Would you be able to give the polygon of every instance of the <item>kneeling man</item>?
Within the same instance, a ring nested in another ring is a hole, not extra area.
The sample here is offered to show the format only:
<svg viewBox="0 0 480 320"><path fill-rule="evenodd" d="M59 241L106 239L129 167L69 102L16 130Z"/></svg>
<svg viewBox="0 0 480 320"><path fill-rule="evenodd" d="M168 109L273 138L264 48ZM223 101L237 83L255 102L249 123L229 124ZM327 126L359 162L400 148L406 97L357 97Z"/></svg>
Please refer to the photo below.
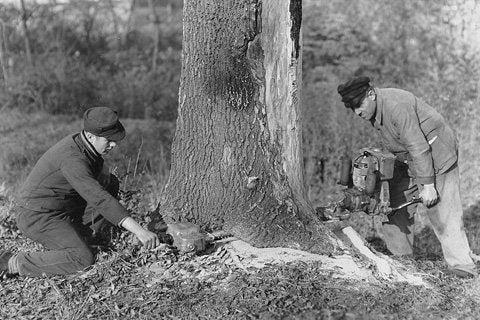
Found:
<svg viewBox="0 0 480 320"><path fill-rule="evenodd" d="M36 252L0 253L0 272L1 276L18 274L31 276L72 274L94 264L95 256L88 244L88 238L97 231L105 219L111 223L124 228L133 233L146 248L153 248L160 244L157 235L140 226L129 214L116 198L119 188L119 183L115 176L104 172L103 157L125 137L125 130L115 111L107 107L97 107L86 110L83 119L83 130L79 133L67 136L52 147L39 159L21 188L17 201L18 205L16 219L18 227L24 235L42 244L48 251Z"/></svg>

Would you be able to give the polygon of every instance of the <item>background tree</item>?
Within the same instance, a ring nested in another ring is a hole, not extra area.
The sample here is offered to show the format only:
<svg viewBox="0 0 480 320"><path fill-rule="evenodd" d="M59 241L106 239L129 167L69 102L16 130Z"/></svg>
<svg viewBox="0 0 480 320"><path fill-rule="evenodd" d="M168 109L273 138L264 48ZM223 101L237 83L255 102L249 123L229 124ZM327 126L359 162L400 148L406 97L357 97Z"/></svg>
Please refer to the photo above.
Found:
<svg viewBox="0 0 480 320"><path fill-rule="evenodd" d="M33 64L30 41L30 34L27 23L29 16L24 0L20 0L21 7L22 11L22 25L24 34L25 52L26 60L28 64L28 65L32 66Z"/></svg>
<svg viewBox="0 0 480 320"><path fill-rule="evenodd" d="M0 19L5 22L4 43L9 43L8 54L4 54L10 86L0 86L0 105L15 108L27 112L43 111L51 113L75 114L86 105L101 104L114 105L123 117L140 118L148 117L173 122L176 115L180 66L182 3L174 0L154 1L155 7L159 20L159 32L155 32L154 22L148 19L151 11L147 0L127 1L53 1L37 3L31 0L23 0L26 10L22 10L21 2L0 3ZM29 44L32 60L36 62L33 67L26 63L25 38L23 18L28 18ZM153 62L152 57L156 59L156 70L150 71ZM154 57L154 43L159 43Z"/></svg>
<svg viewBox="0 0 480 320"><path fill-rule="evenodd" d="M334 240L315 214L305 194L301 143L302 121L300 106L301 86L301 0L284 1L268 0L263 1L249 0L222 1L187 0L184 4L183 62L180 89L180 103L175 136L172 149L172 165L170 175L159 209L167 222L187 220L212 230L221 228L256 246L282 246L324 253L332 253Z"/></svg>
<svg viewBox="0 0 480 320"><path fill-rule="evenodd" d="M153 0L149 0L149 5L151 12L151 19L153 22L155 32L154 33L154 41L152 57L152 62L151 71L155 73L157 66L157 60L158 52L159 40L160 28L159 23L160 25L159 17L156 11L154 2Z"/></svg>
<svg viewBox="0 0 480 320"><path fill-rule="evenodd" d="M6 28L5 23L1 18L0 21L0 26L1 30L0 35L0 62L2 70L2 77L4 82L4 86L8 88L8 78L9 80L8 71L7 61L8 57L8 50L7 41L5 37L6 32L5 29Z"/></svg>

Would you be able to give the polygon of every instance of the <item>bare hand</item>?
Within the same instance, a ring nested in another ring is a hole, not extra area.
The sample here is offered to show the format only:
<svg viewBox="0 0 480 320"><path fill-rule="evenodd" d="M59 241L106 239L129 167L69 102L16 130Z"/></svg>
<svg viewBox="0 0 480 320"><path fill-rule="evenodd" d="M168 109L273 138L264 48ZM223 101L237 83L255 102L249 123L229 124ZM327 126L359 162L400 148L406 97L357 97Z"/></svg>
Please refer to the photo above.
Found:
<svg viewBox="0 0 480 320"><path fill-rule="evenodd" d="M161 242L156 234L146 229L140 225L131 217L128 217L122 221L121 226L134 234L147 250L153 249L160 245Z"/></svg>
<svg viewBox="0 0 480 320"><path fill-rule="evenodd" d="M434 184L427 184L425 185L424 185L422 190L419 195L419 196L422 200L424 205L427 207L431 207L437 203L439 199L438 196L437 190L435 188Z"/></svg>
<svg viewBox="0 0 480 320"><path fill-rule="evenodd" d="M146 249L150 250L155 248L160 245L160 241L157 235L156 234L145 229L142 230L142 231L136 234L137 237Z"/></svg>

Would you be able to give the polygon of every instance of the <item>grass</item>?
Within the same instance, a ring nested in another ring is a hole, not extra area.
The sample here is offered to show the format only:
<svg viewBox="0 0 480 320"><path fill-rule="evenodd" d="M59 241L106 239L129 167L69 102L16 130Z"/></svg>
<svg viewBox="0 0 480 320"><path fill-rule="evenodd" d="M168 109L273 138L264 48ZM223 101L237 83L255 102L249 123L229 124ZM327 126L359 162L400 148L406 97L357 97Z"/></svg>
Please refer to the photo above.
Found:
<svg viewBox="0 0 480 320"><path fill-rule="evenodd" d="M0 292L0 319L277 319L480 319L478 308L480 299L479 280L462 280L442 273L444 266L436 237L426 229L417 234L418 255L413 259L402 259L403 264L422 274L432 287L428 288L381 281L368 282L363 280L339 278L337 274L322 268L319 262L299 262L277 265L273 264L261 269L241 269L227 251L220 249L208 255L180 255L173 250L155 252L143 251L136 245L132 236L118 229L112 229L109 250L98 253L96 264L84 272L69 276L56 276L45 278L13 278L2 281ZM26 120L24 116L14 112L0 119L0 142L2 146L0 180L0 234L2 238L0 249L33 251L43 249L18 233L13 216L15 207L13 198L20 182L39 156L56 140L80 127L80 120L70 117L36 114ZM122 182L122 201L137 220L146 224L164 185L168 171L169 143L173 129L170 125L136 120L125 121L129 135L116 152L109 155L109 165L117 170ZM478 204L466 209L466 224L468 235L474 250L479 251ZM372 236L371 220L359 215L356 229L362 231L365 236Z"/></svg>

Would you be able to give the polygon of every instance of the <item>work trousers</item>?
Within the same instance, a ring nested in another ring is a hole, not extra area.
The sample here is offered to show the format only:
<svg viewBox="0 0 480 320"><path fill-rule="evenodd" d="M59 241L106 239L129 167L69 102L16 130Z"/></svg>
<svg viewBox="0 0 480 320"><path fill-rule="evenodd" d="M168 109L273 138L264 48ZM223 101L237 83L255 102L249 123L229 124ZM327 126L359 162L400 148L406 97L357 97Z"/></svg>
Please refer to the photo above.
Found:
<svg viewBox="0 0 480 320"><path fill-rule="evenodd" d="M16 218L19 230L26 236L44 246L49 251L37 252L19 252L16 256L18 271L20 275L36 276L45 275L62 275L75 273L93 264L95 260L94 251L88 246L92 235L98 232L105 220L101 214L93 207L88 206L62 211L40 212L19 207ZM109 193L116 197L119 190L119 182L115 176L111 175L105 187Z"/></svg>
<svg viewBox="0 0 480 320"><path fill-rule="evenodd" d="M435 177L435 186L439 194L439 202L434 206L426 210L431 226L440 242L445 260L449 267L474 272L475 265L470 255L471 251L466 235L463 222L463 212L459 188L459 167L455 165L446 172ZM381 233L389 251L396 255L413 255L414 223L414 215L416 211L416 205L412 205L392 213L387 221L383 222ZM394 177L390 183L391 206L395 207L418 196L419 188L414 179L409 176L407 165L400 165L395 167Z"/></svg>

